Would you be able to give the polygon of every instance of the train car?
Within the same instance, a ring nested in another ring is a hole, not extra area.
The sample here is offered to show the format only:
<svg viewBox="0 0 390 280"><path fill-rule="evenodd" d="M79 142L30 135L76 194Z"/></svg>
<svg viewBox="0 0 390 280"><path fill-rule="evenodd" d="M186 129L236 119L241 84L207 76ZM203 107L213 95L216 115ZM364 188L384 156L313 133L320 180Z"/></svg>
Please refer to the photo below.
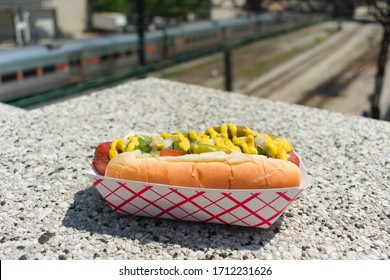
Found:
<svg viewBox="0 0 390 280"><path fill-rule="evenodd" d="M169 55L173 55L182 54L188 52L198 49L207 47L220 42L221 38L220 29L218 25L213 22L209 21L200 22L193 24L187 24L180 27L174 28L167 31L167 36L171 43Z"/></svg>
<svg viewBox="0 0 390 280"><path fill-rule="evenodd" d="M137 35L128 35L106 36L103 37L73 41L65 41L59 42L54 46L46 45L28 46L21 48L4 50L0 50L0 101L5 102L22 98L33 95L37 93L84 80L94 78L133 66L137 65L138 61L137 52ZM151 49L155 52L154 48Z"/></svg>
<svg viewBox="0 0 390 280"><path fill-rule="evenodd" d="M100 38L102 46L104 51L100 51L98 47L94 46L94 43L90 43L90 47L86 47L86 54L90 55L89 48L95 48L94 56L98 57L98 61L99 67L89 65L93 68L100 68L100 73L96 74L106 74L112 72L112 69L116 69L121 70L132 65L137 65L138 61L137 52L137 44L138 40L136 35L132 34L128 34L124 35L106 36ZM84 73L84 75L88 75L88 73ZM82 64L81 67L85 67Z"/></svg>
<svg viewBox="0 0 390 280"><path fill-rule="evenodd" d="M253 34L256 32L256 25L259 21L256 17L252 16L248 17L245 17L229 19L218 22L219 29L221 30L223 40L237 39L240 38Z"/></svg>
<svg viewBox="0 0 390 280"><path fill-rule="evenodd" d="M108 75L117 71L127 70L138 65L137 51L138 47L138 38L136 34L116 34L87 39L58 41L53 45L40 45L4 50L0 50L0 103L19 99L69 84ZM282 14L270 13L219 21L208 21L182 25L178 27L145 33L145 46L144 50L146 63L151 62L213 46L225 41L239 39L267 29L272 25L285 21L296 21L302 19L298 16L286 13Z"/></svg>
<svg viewBox="0 0 390 280"><path fill-rule="evenodd" d="M69 71L69 55L64 55L63 50L51 49L45 46L31 46L27 47L8 50L0 50L0 101L6 101L31 95L33 92L53 88L53 84L57 87L68 83ZM79 52L79 47L74 50Z"/></svg>

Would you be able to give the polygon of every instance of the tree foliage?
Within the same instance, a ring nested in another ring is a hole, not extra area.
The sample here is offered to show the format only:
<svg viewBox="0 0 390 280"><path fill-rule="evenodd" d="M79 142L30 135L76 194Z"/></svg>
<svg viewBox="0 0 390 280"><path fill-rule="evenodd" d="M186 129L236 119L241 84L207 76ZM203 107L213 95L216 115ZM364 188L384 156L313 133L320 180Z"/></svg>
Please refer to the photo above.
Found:
<svg viewBox="0 0 390 280"><path fill-rule="evenodd" d="M103 12L118 12L128 14L132 11L134 10L134 2L136 1L120 0L90 0L91 3L94 11Z"/></svg>
<svg viewBox="0 0 390 280"><path fill-rule="evenodd" d="M379 1L371 0L367 0L362 2L367 4L369 9L369 13L374 16L375 19L383 25L390 25L390 0L383 0Z"/></svg>
<svg viewBox="0 0 390 280"><path fill-rule="evenodd" d="M206 7L207 1L201 0L188 0L184 1L180 0L144 0L145 14L149 17L155 16L170 17L185 17L188 13L193 13L201 15L206 12ZM90 0L94 11L98 11L119 12L124 13L130 16L136 13L136 1L128 0Z"/></svg>

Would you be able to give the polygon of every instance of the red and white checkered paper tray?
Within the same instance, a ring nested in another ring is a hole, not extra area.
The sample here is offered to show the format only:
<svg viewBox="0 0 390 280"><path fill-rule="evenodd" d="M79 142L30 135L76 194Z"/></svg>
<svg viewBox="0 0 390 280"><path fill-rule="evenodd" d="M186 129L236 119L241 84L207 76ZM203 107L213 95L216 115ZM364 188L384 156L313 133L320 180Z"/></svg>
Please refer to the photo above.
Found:
<svg viewBox="0 0 390 280"><path fill-rule="evenodd" d="M88 177L99 192L113 209L121 213L126 214L159 218L215 223L262 228L268 228L280 217L287 208L302 192L309 184L309 179L305 167L301 161L300 166L302 180L300 186L290 188L268 189L233 190L193 188L124 180L106 177L99 175L92 169L87 172Z"/></svg>

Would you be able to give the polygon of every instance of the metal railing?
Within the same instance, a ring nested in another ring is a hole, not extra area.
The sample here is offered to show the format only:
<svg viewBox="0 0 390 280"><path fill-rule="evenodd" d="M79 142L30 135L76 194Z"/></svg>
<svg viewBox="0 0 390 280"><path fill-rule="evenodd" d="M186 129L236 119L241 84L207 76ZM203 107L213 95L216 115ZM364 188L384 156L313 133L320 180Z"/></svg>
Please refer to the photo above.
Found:
<svg viewBox="0 0 390 280"><path fill-rule="evenodd" d="M204 57L220 52L225 52L225 56L229 55L231 49L247 45L256 41L285 33L319 23L330 20L330 17L324 17L309 21L283 25L284 26L275 27L265 32L261 32L236 40L221 43L205 48L200 49L187 53L166 59L134 67L130 69L115 73L99 78L76 83L54 90L43 92L37 95L19 100L12 101L7 103L14 106L26 108L56 99L61 98L94 88L104 86L108 86L130 78L142 77L148 73L159 70L196 59ZM225 82L228 91L232 86L231 76L227 76L226 78L231 80ZM226 57L228 61L230 59Z"/></svg>

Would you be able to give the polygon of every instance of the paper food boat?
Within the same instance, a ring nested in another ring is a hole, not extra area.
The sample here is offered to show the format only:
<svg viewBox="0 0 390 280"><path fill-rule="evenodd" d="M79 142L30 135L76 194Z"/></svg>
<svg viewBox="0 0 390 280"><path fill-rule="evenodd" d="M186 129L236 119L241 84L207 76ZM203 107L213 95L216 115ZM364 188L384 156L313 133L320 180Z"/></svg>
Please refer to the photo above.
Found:
<svg viewBox="0 0 390 280"><path fill-rule="evenodd" d="M224 224L262 228L268 228L282 215L293 201L297 199L304 189L309 186L309 179L305 167L301 161L300 165L301 177L301 185L296 187L273 189L241 189L237 190L209 189L184 187L109 178L99 175L92 169L87 172L88 177L94 186L113 209L121 213L131 215L192 221Z"/></svg>

